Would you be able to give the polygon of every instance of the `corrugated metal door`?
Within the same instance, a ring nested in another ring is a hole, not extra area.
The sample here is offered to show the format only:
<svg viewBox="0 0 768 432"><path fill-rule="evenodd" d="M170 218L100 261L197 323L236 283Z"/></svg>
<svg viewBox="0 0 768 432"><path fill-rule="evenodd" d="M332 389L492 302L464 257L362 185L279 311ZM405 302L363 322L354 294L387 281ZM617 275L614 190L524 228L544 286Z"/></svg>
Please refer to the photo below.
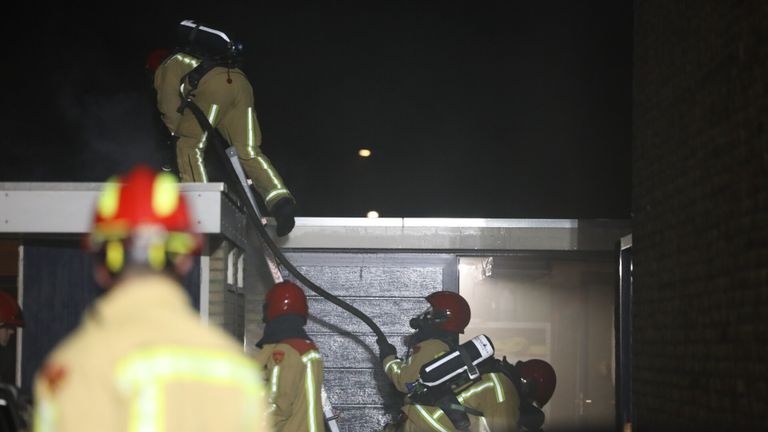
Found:
<svg viewBox="0 0 768 432"><path fill-rule="evenodd" d="M412 331L408 324L410 318L424 311L428 304L423 298L429 293L440 290L458 291L457 257L449 254L370 253L289 252L285 255L306 277L324 289L338 296L372 318L397 348L400 356L406 352L401 339ZM317 344L323 356L325 365L325 387L334 409L340 411L339 426L343 431L378 431L399 408L402 397L387 380L379 363L375 335L365 324L353 315L305 288L308 298L310 318L306 330ZM296 282L295 278L283 269L283 278Z"/></svg>
<svg viewBox="0 0 768 432"><path fill-rule="evenodd" d="M93 269L91 258L82 252L79 240L26 240L23 246L23 308L25 319L25 327L23 331L21 374L22 391L30 392L34 375L50 351L79 324L83 313L104 290L95 283L92 273ZM200 272L198 259L184 283L194 305L198 308L199 300Z"/></svg>

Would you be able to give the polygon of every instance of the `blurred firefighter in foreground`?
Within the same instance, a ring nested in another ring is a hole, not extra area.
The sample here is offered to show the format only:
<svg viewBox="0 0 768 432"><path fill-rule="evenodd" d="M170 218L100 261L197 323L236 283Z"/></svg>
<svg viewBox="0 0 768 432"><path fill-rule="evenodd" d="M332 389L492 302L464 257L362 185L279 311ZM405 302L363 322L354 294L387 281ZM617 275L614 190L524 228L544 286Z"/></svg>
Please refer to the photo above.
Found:
<svg viewBox="0 0 768 432"><path fill-rule="evenodd" d="M524 388L519 369L506 362L493 357L493 345L483 334L459 346L458 337L470 322L471 310L465 299L455 292L439 291L425 297L430 306L425 312L410 320L410 326L417 331L409 336L406 344L409 352L405 360L398 359L395 346L384 340L378 340L380 359L387 375L399 391L408 394L397 422L386 425L384 431L500 431L537 430L543 422L543 414L533 422L529 422L528 397L529 391ZM525 418L521 419L521 411L525 411ZM546 404L543 396L539 401Z"/></svg>
<svg viewBox="0 0 768 432"><path fill-rule="evenodd" d="M236 148L239 161L270 213L276 219L278 236L285 236L293 229L296 206L295 200L277 171L260 149L262 137L254 106L253 89L242 68L242 44L232 40L222 31L205 26L191 20L184 20L178 26L177 47L171 51L160 49L149 54L146 67L154 73L154 86L157 93L157 104L163 121L176 141L177 164L182 182L207 182L204 154L210 137L192 110L197 106L207 118L208 123L219 131L225 140Z"/></svg>
<svg viewBox="0 0 768 432"><path fill-rule="evenodd" d="M263 338L255 345L262 350L256 353L256 361L265 367L262 373L267 380L267 387L271 404L271 414L275 432L320 431L324 429L321 393L323 378L323 362L317 347L304 330L308 314L308 307L306 297L302 289L290 281L284 281L274 285L266 295L263 314L266 323Z"/></svg>
<svg viewBox="0 0 768 432"><path fill-rule="evenodd" d="M189 432L270 430L265 391L259 368L243 351L241 345L219 328L202 324L179 280L193 267L193 256L201 246L202 237L192 229L193 223L175 176L169 173L156 173L146 166L138 166L124 177L110 179L100 193L91 231L84 239L84 245L93 257L95 280L107 291L84 313L79 327L55 348L36 375L34 392L35 400L34 430L66 432L145 431Z"/></svg>

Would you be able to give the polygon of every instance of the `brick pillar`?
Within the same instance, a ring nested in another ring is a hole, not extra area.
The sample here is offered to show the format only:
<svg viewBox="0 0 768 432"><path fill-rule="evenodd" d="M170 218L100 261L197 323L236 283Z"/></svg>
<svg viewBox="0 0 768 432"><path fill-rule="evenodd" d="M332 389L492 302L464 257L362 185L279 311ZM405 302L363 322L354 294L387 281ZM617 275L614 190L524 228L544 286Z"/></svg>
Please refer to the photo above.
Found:
<svg viewBox="0 0 768 432"><path fill-rule="evenodd" d="M636 422L634 430L651 431L678 430L768 430L768 2L711 0L695 1L635 0L634 41L633 166L634 342L633 381Z"/></svg>

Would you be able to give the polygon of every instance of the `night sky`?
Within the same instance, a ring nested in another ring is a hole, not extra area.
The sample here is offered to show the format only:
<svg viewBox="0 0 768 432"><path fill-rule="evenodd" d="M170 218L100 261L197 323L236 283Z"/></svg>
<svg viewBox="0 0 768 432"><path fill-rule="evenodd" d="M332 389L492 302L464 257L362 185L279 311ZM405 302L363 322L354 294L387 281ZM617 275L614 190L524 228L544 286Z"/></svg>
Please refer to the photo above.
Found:
<svg viewBox="0 0 768 432"><path fill-rule="evenodd" d="M434 1L385 2L319 1L311 2L172 2L162 6L114 3L78 10L62 4L46 9L40 4L27 4L17 16L21 30L3 29L6 49L0 181L100 181L141 161L158 167L157 149L162 141L155 128L154 91L143 64L150 49L171 46L177 22L189 18L224 30L245 44L245 71L253 83L256 106L264 139L261 150L273 161L299 202L299 216L358 217L375 208L383 217L589 218L629 218L631 206L631 102L632 18L631 1ZM358 158L358 148L372 149L372 158Z"/></svg>

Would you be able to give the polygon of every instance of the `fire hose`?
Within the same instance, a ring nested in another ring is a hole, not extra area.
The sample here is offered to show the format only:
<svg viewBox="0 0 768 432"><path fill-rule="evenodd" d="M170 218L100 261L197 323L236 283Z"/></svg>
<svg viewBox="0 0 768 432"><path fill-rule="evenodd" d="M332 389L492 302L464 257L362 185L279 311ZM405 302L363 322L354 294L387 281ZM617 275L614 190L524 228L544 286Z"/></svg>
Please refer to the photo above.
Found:
<svg viewBox="0 0 768 432"><path fill-rule="evenodd" d="M242 168L237 161L233 161L231 155L237 156L235 150L226 140L217 129L213 127L201 109L192 100L186 100L184 107L190 109L207 135L208 140L212 141L218 148L216 152L221 158L227 174L231 180L240 186L236 189L243 200L252 204L245 204L249 219L256 229L264 242L280 263L307 288L334 304L349 312L365 323L376 335L378 341L387 341L386 336L374 321L360 310L314 283L299 271L285 256L264 227L255 202L251 200L247 182L242 174Z"/></svg>

